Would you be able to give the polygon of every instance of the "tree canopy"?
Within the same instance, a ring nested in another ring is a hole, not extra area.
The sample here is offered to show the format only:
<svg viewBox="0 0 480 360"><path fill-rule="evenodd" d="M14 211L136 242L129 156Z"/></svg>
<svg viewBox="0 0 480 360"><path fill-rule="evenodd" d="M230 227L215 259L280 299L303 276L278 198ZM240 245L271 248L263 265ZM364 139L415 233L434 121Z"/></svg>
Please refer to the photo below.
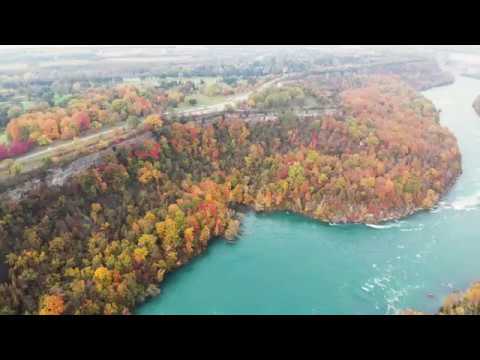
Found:
<svg viewBox="0 0 480 360"><path fill-rule="evenodd" d="M204 251L212 239L220 236L233 241L240 228L236 209L241 205L260 211L293 211L322 221L335 222L375 222L408 215L417 210L434 206L461 172L461 157L455 137L437 122L438 114L430 103L396 78L375 76L360 87L345 90L340 95L343 114L320 117L314 120L296 119L249 123L241 119L219 119L205 124L165 122L154 114L146 118L156 138L137 145L119 145L116 155L103 159L102 163L78 174L61 187L41 188L17 203L3 202L0 206L0 242L8 254L9 280L0 287L0 313L9 314L127 314L148 297L160 294L159 285L167 274ZM77 126L97 120L77 104L78 112L67 115ZM126 89L122 99L137 96ZM118 110L123 111L124 104L117 102Z"/></svg>

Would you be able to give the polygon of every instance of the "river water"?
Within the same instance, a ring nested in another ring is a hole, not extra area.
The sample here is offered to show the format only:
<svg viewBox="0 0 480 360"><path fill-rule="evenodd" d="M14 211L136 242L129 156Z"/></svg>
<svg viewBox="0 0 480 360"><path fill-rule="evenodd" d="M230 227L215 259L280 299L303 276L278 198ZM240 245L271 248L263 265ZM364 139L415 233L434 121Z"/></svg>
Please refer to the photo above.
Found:
<svg viewBox="0 0 480 360"><path fill-rule="evenodd" d="M435 210L417 214L403 220L375 227L363 225L327 225L292 214L247 214L243 223L243 233L236 243L232 245L220 240L212 243L206 252L186 266L170 275L162 285L162 294L139 307L137 314L395 314L400 309L408 307L427 312L434 312L441 304L442 299L454 289L465 289L472 282L480 279L480 233L477 228L480 222L480 119L472 108L473 99L480 93L480 80L458 77L453 85L432 89L423 93L441 110L441 122L457 135L463 158L463 175Z"/></svg>

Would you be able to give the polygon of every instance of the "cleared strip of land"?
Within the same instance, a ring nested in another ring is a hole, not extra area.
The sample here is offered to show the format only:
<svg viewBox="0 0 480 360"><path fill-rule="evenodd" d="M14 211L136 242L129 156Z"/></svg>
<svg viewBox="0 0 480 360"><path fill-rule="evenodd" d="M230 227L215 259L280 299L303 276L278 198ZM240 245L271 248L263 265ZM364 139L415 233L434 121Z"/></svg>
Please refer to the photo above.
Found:
<svg viewBox="0 0 480 360"><path fill-rule="evenodd" d="M71 157L71 153L78 153L103 141L105 142L104 146L107 146L121 136L128 137L130 130L124 122L94 133L82 136L73 140L59 141L45 148L39 148L27 154L14 159L7 159L0 163L0 181L4 181L17 175L11 168L13 163L20 168L22 173L29 172L41 168L46 160L56 158L64 159ZM280 81L283 77L279 77L261 85L258 89L250 91L250 92L229 97L222 102L206 106L199 106L188 109L170 112L166 112L164 116L175 115L179 116L200 115L206 115L224 110L226 106L233 105L238 102L246 100L255 91L260 91Z"/></svg>

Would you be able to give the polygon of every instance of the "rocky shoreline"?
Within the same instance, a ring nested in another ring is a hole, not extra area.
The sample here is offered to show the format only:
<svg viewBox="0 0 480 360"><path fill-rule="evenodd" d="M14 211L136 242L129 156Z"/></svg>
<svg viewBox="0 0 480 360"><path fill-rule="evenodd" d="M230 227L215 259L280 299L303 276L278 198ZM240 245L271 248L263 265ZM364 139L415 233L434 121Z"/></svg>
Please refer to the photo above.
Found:
<svg viewBox="0 0 480 360"><path fill-rule="evenodd" d="M325 224L348 225L348 224L355 225L368 224L379 225L393 221L398 221L418 213L425 211L429 211L435 208L450 191L455 184L462 173L461 171L450 183L443 193L439 197L438 201L430 208L427 209L423 208L413 208L399 209L393 213L387 215L378 219L372 218L361 221L347 221L343 216L336 219L322 219L317 218L311 214L303 212L299 212L288 208L282 208L270 209L266 211L260 211L253 207L241 204L236 205L232 208L241 216L249 212L270 214L280 212L287 212L296 214Z"/></svg>

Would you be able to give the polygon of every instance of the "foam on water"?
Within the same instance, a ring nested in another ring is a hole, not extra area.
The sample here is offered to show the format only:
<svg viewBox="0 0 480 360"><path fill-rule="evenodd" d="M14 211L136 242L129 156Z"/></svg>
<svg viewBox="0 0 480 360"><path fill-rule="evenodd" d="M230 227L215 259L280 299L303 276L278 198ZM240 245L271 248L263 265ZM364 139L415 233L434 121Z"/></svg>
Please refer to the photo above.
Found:
<svg viewBox="0 0 480 360"><path fill-rule="evenodd" d="M469 196L463 197L455 201L451 204L451 208L458 211L470 211L474 210L478 208L480 204L480 191L479 191L473 195Z"/></svg>
<svg viewBox="0 0 480 360"><path fill-rule="evenodd" d="M395 222L389 223L381 225L375 224L364 224L368 227L371 228L378 230L389 229L394 228L398 228L400 227L405 223L401 221L397 221Z"/></svg>
<svg viewBox="0 0 480 360"><path fill-rule="evenodd" d="M397 228L402 232L421 231L424 229L424 225L422 224L413 225L407 221L396 221L394 222L382 225L370 224L366 224L367 227L377 230L385 230Z"/></svg>
<svg viewBox="0 0 480 360"><path fill-rule="evenodd" d="M400 231L403 232L421 231L423 231L424 227L424 225L422 224L418 224L417 226L413 226L405 228L401 228Z"/></svg>

